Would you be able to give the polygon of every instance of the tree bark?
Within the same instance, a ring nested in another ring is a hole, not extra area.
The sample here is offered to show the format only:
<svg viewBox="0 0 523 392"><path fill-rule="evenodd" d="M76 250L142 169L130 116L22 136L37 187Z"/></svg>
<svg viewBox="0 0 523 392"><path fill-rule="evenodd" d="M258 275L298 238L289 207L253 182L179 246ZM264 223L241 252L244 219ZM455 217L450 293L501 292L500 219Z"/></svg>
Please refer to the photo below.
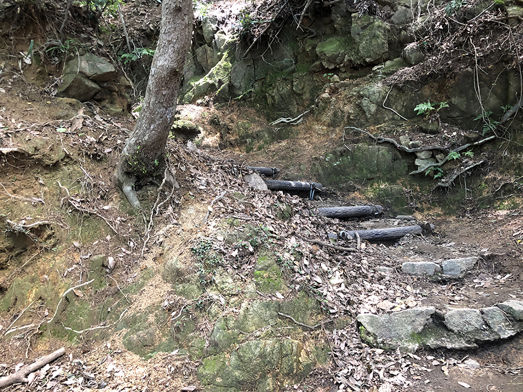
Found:
<svg viewBox="0 0 523 392"><path fill-rule="evenodd" d="M164 153L170 129L174 120L176 103L186 55L191 42L193 19L192 0L162 0L162 16L160 34L150 73L144 101L141 113L134 130L123 149L115 175L117 183L124 193L131 204L136 208L141 208L134 188L137 180L149 178L161 172L161 167L164 163Z"/></svg>
<svg viewBox="0 0 523 392"><path fill-rule="evenodd" d="M331 218L345 219L362 217L373 216L377 216L383 213L383 207L378 205L362 205L358 206L352 206L330 207L326 207L318 208L319 215Z"/></svg>

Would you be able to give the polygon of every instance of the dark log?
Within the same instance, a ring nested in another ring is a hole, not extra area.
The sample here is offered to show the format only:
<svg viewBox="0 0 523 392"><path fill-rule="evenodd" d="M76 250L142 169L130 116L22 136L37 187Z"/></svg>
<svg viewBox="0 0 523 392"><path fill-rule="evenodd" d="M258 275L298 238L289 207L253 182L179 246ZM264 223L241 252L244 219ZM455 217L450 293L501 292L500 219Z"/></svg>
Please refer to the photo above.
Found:
<svg viewBox="0 0 523 392"><path fill-rule="evenodd" d="M379 205L363 205L359 206L352 206L330 207L326 207L318 208L319 214L326 217L331 218L345 219L372 216L377 216L383 213L383 207Z"/></svg>
<svg viewBox="0 0 523 392"><path fill-rule="evenodd" d="M343 239L357 239L356 232L360 238L364 240L375 241L392 241L397 240L408 234L422 234L423 230L422 226L416 225L406 226L389 228L375 229L364 230L350 231L343 231L339 233L339 237Z"/></svg>
<svg viewBox="0 0 523 392"><path fill-rule="evenodd" d="M280 170L276 168L264 167L257 167L247 166L246 168L249 170L255 171L259 174L269 177L273 177L278 174Z"/></svg>
<svg viewBox="0 0 523 392"><path fill-rule="evenodd" d="M308 192L312 189L320 192L323 188L322 184L319 183L309 182L293 181L275 180L264 180L270 190L294 191L295 192Z"/></svg>

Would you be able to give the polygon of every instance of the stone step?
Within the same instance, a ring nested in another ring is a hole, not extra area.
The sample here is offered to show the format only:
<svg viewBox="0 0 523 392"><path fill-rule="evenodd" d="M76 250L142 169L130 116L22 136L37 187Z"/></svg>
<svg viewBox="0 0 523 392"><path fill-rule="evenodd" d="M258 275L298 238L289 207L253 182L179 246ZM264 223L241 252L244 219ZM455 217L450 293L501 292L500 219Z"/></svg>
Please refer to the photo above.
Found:
<svg viewBox="0 0 523 392"><path fill-rule="evenodd" d="M523 331L523 300L510 300L492 306L479 309L465 308L449 308L442 312L438 311L433 306L419 307L387 314L376 315L372 314L359 314L357 318L361 339L371 345L388 349L400 349L413 352L420 348L474 349L480 344L509 338Z"/></svg>
<svg viewBox="0 0 523 392"><path fill-rule="evenodd" d="M402 272L409 275L433 277L447 279L458 279L463 277L471 270L475 267L480 258L477 256L471 256L469 257L434 261L406 262L402 263Z"/></svg>

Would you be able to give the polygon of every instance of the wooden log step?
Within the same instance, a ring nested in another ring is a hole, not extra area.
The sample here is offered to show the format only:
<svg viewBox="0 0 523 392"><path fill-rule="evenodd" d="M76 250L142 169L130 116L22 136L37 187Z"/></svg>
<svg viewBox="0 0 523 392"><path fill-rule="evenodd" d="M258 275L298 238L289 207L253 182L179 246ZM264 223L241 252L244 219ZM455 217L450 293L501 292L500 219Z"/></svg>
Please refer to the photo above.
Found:
<svg viewBox="0 0 523 392"><path fill-rule="evenodd" d="M318 213L323 216L330 218L334 218L343 219L363 217L373 216L377 216L383 213L383 207L379 205L361 205L357 206L350 206L328 207L324 207L318 208Z"/></svg>
<svg viewBox="0 0 523 392"><path fill-rule="evenodd" d="M279 180L264 180L269 190L278 190L290 192L309 192L309 199L313 200L316 191L323 191L323 187L322 184L313 182L291 181Z"/></svg>
<svg viewBox="0 0 523 392"><path fill-rule="evenodd" d="M245 167L249 170L255 171L259 174L269 177L273 177L277 175L280 171L278 168L262 167L249 166Z"/></svg>
<svg viewBox="0 0 523 392"><path fill-rule="evenodd" d="M264 180L270 190L294 191L297 192L307 192L312 189L314 190L321 191L323 188L322 184L318 183L310 182L295 181L275 180Z"/></svg>
<svg viewBox="0 0 523 392"><path fill-rule="evenodd" d="M372 241L392 241L397 240L408 234L422 234L423 230L422 226L416 225L406 226L388 228L374 229L365 230L347 231L343 231L339 233L339 237L343 239L357 239L356 233L359 235L360 239Z"/></svg>

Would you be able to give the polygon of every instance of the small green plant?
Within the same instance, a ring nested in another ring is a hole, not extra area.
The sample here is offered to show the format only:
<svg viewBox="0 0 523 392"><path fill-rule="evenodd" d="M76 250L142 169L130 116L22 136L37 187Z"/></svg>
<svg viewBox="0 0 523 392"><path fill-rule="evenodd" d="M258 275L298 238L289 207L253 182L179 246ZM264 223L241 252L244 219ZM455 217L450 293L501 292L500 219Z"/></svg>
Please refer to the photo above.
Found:
<svg viewBox="0 0 523 392"><path fill-rule="evenodd" d="M441 109L449 107L448 102L444 101L434 104L429 101L421 103L418 104L414 109L414 110L418 116L421 115L425 115L427 116L433 113L438 113Z"/></svg>
<svg viewBox="0 0 523 392"><path fill-rule="evenodd" d="M136 61L143 58L149 56L153 57L155 53L155 49L145 48L136 48L130 53L124 53L120 56L124 63L125 64Z"/></svg>
<svg viewBox="0 0 523 392"><path fill-rule="evenodd" d="M467 151L462 155L466 157L473 158L474 156L474 152L470 150L468 151Z"/></svg>
<svg viewBox="0 0 523 392"><path fill-rule="evenodd" d="M443 169L440 167L434 166L430 166L432 167L427 168L425 172L425 176L432 175L434 179L440 178L443 177L444 173Z"/></svg>
<svg viewBox="0 0 523 392"><path fill-rule="evenodd" d="M451 16L461 9L466 3L466 1L464 0L452 0L446 5L445 10L447 16Z"/></svg>
<svg viewBox="0 0 523 392"><path fill-rule="evenodd" d="M57 41L55 42L45 50L46 55L53 57L60 57L65 56L71 52L74 52L81 48L81 44L77 40L73 39L68 39L63 42Z"/></svg>
<svg viewBox="0 0 523 392"><path fill-rule="evenodd" d="M452 151L448 154L447 159L450 160L456 160L462 157L460 153L455 151Z"/></svg>
<svg viewBox="0 0 523 392"><path fill-rule="evenodd" d="M474 121L482 121L482 134L483 136L487 134L487 133L494 132L497 127L500 123L499 121L492 119L492 111L485 111L480 114L474 118Z"/></svg>

